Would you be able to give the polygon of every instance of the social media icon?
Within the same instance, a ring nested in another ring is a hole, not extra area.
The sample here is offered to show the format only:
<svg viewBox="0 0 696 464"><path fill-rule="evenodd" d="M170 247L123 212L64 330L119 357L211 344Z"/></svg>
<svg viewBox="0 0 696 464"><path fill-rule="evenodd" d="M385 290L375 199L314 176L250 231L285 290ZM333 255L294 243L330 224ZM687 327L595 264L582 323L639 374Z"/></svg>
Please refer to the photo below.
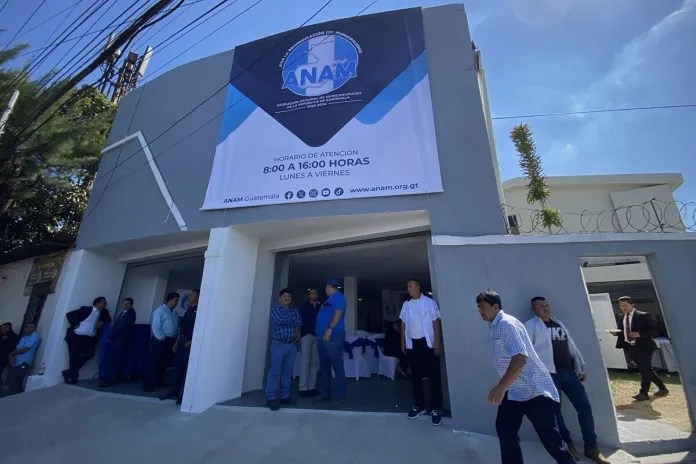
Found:
<svg viewBox="0 0 696 464"><path fill-rule="evenodd" d="M285 199L287 199L288 200L293 198L293 192L291 191L287 191L285 194Z"/></svg>
<svg viewBox="0 0 696 464"><path fill-rule="evenodd" d="M321 193L323 197L327 197L331 194L331 190L327 188L323 188Z"/></svg>
<svg viewBox="0 0 696 464"><path fill-rule="evenodd" d="M343 189L339 187L334 190L334 194L337 196L342 196L344 192L344 190Z"/></svg>
<svg viewBox="0 0 696 464"><path fill-rule="evenodd" d="M300 199L304 198L306 196L306 192L304 190L301 190L297 191L297 198Z"/></svg>
<svg viewBox="0 0 696 464"><path fill-rule="evenodd" d="M318 195L318 191L315 189L311 189L309 192L309 196L312 198L316 198Z"/></svg>

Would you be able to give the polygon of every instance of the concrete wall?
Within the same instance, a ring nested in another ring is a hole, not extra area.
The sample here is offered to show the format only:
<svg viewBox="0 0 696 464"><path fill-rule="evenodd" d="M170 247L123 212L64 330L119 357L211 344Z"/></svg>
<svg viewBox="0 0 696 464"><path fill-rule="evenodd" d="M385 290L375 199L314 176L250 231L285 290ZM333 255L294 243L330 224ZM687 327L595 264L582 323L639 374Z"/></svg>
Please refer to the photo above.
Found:
<svg viewBox="0 0 696 464"><path fill-rule="evenodd" d="M134 307L136 311L136 324L149 324L151 314L154 308L160 305L163 299L167 282L169 271L157 265L150 266L141 266L128 268L125 275L118 303L124 298L129 297L134 298Z"/></svg>
<svg viewBox="0 0 696 464"><path fill-rule="evenodd" d="M567 185L563 183L554 184L553 177L549 179L552 206L560 210L563 217L563 230L568 233L593 232L637 232L656 231L658 224L664 221L666 231L684 231L677 208L674 204L669 205L674 199L670 185L645 186L627 183L609 183L575 184ZM508 186L504 188L505 203L508 207L508 215L517 215L521 234L530 233L533 226L532 214L539 206L530 206L526 201L527 190L525 186L508 182ZM650 208L636 206L648 201L655 197L658 215ZM537 225L537 233L542 232L541 228ZM617 215L612 213L618 209Z"/></svg>
<svg viewBox="0 0 696 464"><path fill-rule="evenodd" d="M24 296L24 289L33 265L34 258L0 266L0 323L11 322L15 332L19 334L30 296ZM46 341L49 335L53 321L58 295L57 291L60 287L65 275L62 271L56 284L56 292L49 294L45 301L37 327L37 331L42 338L42 342L35 356L35 360L32 372L38 371L46 348ZM64 263L69 259L69 253L67 253Z"/></svg>
<svg viewBox="0 0 696 464"><path fill-rule="evenodd" d="M598 435L603 444L617 446L618 442L617 426L606 373L595 333L587 295L580 267L580 256L647 255L679 363L680 371L692 418L696 404L696 364L688 362L686 356L696 348L690 328L696 324L696 312L684 310L683 299L689 292L696 280L696 268L693 257L696 253L696 241L688 234L674 235L642 234L613 234L588 237L492 237L482 240L434 238L436 244L448 243L452 246L434 245L432 253L438 296L442 310L445 347L448 361L448 379L455 429L494 434L495 409L486 403L486 394L498 380L492 366L487 336L489 327L481 320L475 305L475 295L488 287L497 290L502 296L504 310L524 321L530 317L529 298L542 294L549 299L554 313L568 325L587 363L588 380L585 385L593 405ZM567 410L568 424L577 430L575 414ZM523 436L534 436L526 426Z"/></svg>
<svg viewBox="0 0 696 464"><path fill-rule="evenodd" d="M423 9L423 14L435 126L444 193L329 201L235 209L224 211L200 211L211 170L220 122L218 115L223 109L226 91L214 92L223 88L229 77L233 56L231 51L193 62L173 70L132 92L122 100L108 141L112 144L137 131L142 131L149 144L164 180L189 229L193 231L274 219L284 219L395 211L429 210L433 232L444 234L473 235L503 233L504 228L495 176L465 11L462 4ZM103 155L88 208L89 213L80 229L77 248L89 248L99 245L175 232L179 230L147 166L138 141L132 141ZM168 130L177 120L212 95L214 95L177 126ZM129 212L129 221L113 221L124 209ZM100 227L109 222L110 228Z"/></svg>

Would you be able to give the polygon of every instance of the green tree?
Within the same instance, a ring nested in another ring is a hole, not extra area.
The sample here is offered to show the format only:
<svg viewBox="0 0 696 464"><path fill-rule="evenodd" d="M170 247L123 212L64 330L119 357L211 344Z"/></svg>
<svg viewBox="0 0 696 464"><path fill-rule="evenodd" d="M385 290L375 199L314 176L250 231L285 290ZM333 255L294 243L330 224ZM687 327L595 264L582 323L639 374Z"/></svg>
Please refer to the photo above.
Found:
<svg viewBox="0 0 696 464"><path fill-rule="evenodd" d="M519 124L514 127L510 133L510 137L518 154L520 168L529 181L527 188L527 203L532 206L539 204L540 208L533 214L532 221L540 224L551 234L551 226L562 227L562 217L558 209L549 206L551 193L542 168L541 158L537 153L535 144L532 137L532 133L527 124Z"/></svg>
<svg viewBox="0 0 696 464"><path fill-rule="evenodd" d="M26 76L25 68L8 69L4 66L26 47L21 45L0 53L0 106L4 105L13 89L19 89L20 95L3 134L0 138L0 251L6 251L21 245L51 240L55 235L75 237L85 208L102 149L115 112L115 105L92 87L71 90L38 119L35 110L42 105L53 86L61 83L46 86L53 73L34 79Z"/></svg>

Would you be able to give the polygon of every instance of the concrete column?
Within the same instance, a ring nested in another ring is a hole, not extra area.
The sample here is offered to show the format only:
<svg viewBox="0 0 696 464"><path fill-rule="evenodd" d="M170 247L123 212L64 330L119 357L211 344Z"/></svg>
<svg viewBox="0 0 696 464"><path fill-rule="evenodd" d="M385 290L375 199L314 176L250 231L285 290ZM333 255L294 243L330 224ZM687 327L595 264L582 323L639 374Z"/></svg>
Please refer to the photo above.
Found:
<svg viewBox="0 0 696 464"><path fill-rule="evenodd" d="M136 324L149 324L153 309L161 304L163 299L167 283L167 271L155 266L143 266L132 268L128 271L125 277L121 291L121 298L130 297L134 299L134 306L136 310Z"/></svg>
<svg viewBox="0 0 696 464"><path fill-rule="evenodd" d="M67 347L64 338L68 325L65 315L70 311L86 305L91 305L95 297L102 296L107 297L108 307L112 311L116 306L126 270L126 264L88 250L79 250L70 253L62 269L62 279L56 291L58 298L48 338L42 341L45 346L43 358L35 361L45 365L44 375L31 376L27 382L27 390L32 390L52 386L63 382L61 371L68 367L68 358ZM80 378L91 378L97 371L98 365L96 356L80 370Z"/></svg>
<svg viewBox="0 0 696 464"><path fill-rule="evenodd" d="M244 234L230 227L211 229L205 260L197 318L193 337L185 390L181 411L198 413L219 402L241 396L243 389L245 363L259 244L258 239Z"/></svg>
<svg viewBox="0 0 696 464"><path fill-rule="evenodd" d="M346 331L349 332L355 331L357 328L357 277L351 276L347 277L344 277L343 286L344 284L343 292L346 299L347 306L346 309L345 321Z"/></svg>

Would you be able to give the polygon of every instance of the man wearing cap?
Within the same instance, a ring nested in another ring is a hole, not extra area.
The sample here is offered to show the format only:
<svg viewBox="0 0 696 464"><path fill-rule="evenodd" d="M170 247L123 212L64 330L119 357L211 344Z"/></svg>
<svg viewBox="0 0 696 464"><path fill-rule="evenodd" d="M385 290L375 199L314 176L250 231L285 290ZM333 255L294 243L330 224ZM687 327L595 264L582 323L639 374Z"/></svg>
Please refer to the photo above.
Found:
<svg viewBox="0 0 696 464"><path fill-rule="evenodd" d="M340 407L346 397L346 381L343 360L343 347L345 340L345 322L346 300L344 296L339 290L339 284L338 279L332 278L326 281L325 291L328 298L321 308L318 315L315 330L318 340L317 346L320 364L320 381L319 390L320 394L313 402L318 403L327 403L333 400L336 407ZM335 376L335 384L332 391L331 384L332 368Z"/></svg>

